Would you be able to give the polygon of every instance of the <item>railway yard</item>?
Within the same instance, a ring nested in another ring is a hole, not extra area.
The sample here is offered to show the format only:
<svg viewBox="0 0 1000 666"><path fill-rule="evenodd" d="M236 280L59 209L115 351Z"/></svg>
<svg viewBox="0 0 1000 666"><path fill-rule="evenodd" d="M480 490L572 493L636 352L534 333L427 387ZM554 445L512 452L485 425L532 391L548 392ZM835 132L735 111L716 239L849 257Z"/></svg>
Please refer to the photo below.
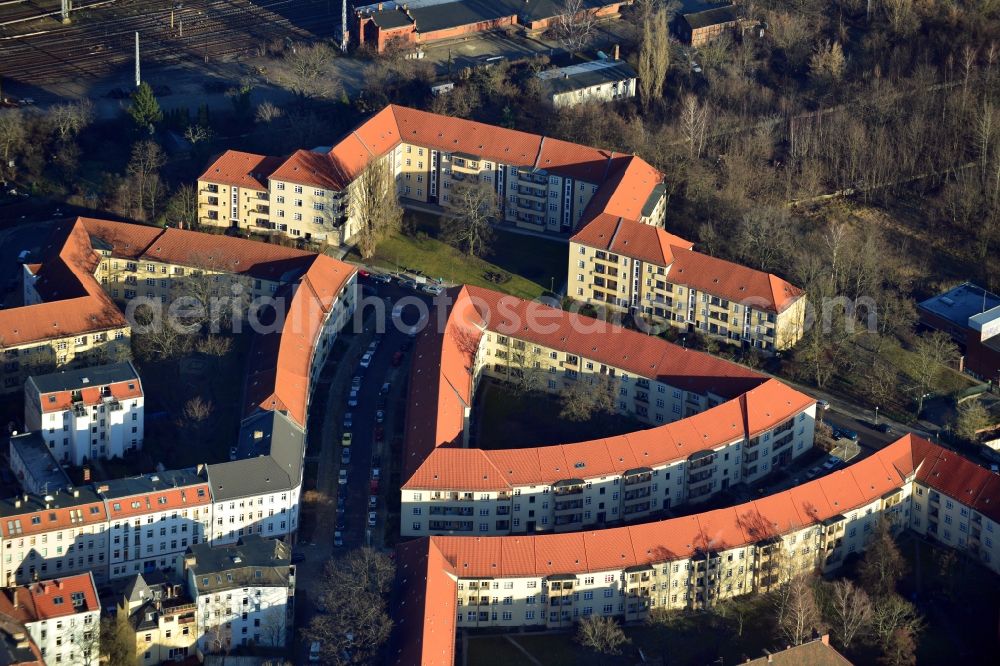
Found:
<svg viewBox="0 0 1000 666"><path fill-rule="evenodd" d="M135 32L139 32L143 68L181 66L186 63L215 64L254 57L273 45L334 36L339 32L340 2L331 0L77 0L71 22L62 24L59 14L61 0L0 0L0 72L6 93L13 88L23 97L45 98L47 93L68 84L92 89L99 95L127 82L134 67Z"/></svg>

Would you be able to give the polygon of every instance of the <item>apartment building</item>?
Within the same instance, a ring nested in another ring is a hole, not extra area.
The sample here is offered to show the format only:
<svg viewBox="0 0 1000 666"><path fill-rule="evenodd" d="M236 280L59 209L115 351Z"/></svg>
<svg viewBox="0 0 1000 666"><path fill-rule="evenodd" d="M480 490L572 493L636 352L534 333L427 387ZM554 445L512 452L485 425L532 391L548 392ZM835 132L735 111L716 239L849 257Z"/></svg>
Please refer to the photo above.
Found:
<svg viewBox="0 0 1000 666"><path fill-rule="evenodd" d="M261 413L247 419L241 428L236 461L205 467L212 490L213 520L208 533L208 540L213 546L237 543L244 536L259 535L265 538L285 537L292 539L298 527L299 502L305 446L305 434L288 416L276 411Z"/></svg>
<svg viewBox="0 0 1000 666"><path fill-rule="evenodd" d="M0 613L16 620L24 626L46 664L64 664L68 666L87 666L97 662L100 650L100 606L94 577L88 572L5 589L0 594Z"/></svg>
<svg viewBox="0 0 1000 666"><path fill-rule="evenodd" d="M696 252L692 243L654 227L602 215L570 239L568 294L574 299L619 312L641 315L654 324L666 324L681 332L695 331L719 341L772 353L792 347L803 335L806 310L806 298L803 291L777 276Z"/></svg>
<svg viewBox="0 0 1000 666"><path fill-rule="evenodd" d="M47 373L62 367L80 367L117 361L126 356L130 349L130 325L93 279L94 259L85 231L75 223L63 223L56 226L42 248L42 263L26 265L23 274L24 307L0 310L0 378L0 393L7 395L21 392L28 376Z"/></svg>
<svg viewBox="0 0 1000 666"><path fill-rule="evenodd" d="M270 157L238 151L228 151L213 163L199 179L198 200L199 224L203 225L240 228L256 226L267 227L270 213L269 205L268 178L281 162L280 158Z"/></svg>
<svg viewBox="0 0 1000 666"><path fill-rule="evenodd" d="M295 238L339 244L353 241L358 231L358 197L352 194L359 177L373 160L381 160L393 177L401 205L435 209L446 215L460 205L462 188L484 186L495 193L502 221L529 230L558 233L572 232L603 212L662 227L665 204L663 176L640 158L466 120L390 105L365 122L334 146L297 151L283 161L227 151L199 177L199 219L203 224L260 231L276 231ZM266 196L267 220L261 203L257 213L236 218L240 204L228 210L235 181L255 188L253 197ZM264 160L270 160L264 189Z"/></svg>
<svg viewBox="0 0 1000 666"><path fill-rule="evenodd" d="M238 646L257 645L284 647L294 623L295 565L291 564L291 547L281 541L266 539L255 534L242 537L233 545L212 547L204 544L192 546L185 560L188 588L197 608L200 636L197 647L204 653L227 651Z"/></svg>
<svg viewBox="0 0 1000 666"><path fill-rule="evenodd" d="M454 293L454 304L442 330L418 340L411 377L409 414L420 414L408 420L405 451L401 533L406 536L433 534L509 534L576 530L645 518L690 502L701 502L738 483L753 483L812 448L816 401L740 366L609 324L478 288L465 287ZM583 381L614 394L619 412L654 427L621 436L560 446L488 451L469 447L468 424L477 384L485 376L528 381L539 390L558 391Z"/></svg>
<svg viewBox="0 0 1000 666"><path fill-rule="evenodd" d="M91 571L99 584L107 580L108 515L103 500L91 487L50 489L46 495L26 495L0 500L0 543L2 550L0 561L0 579L8 586L24 584L40 579L47 579Z"/></svg>
<svg viewBox="0 0 1000 666"><path fill-rule="evenodd" d="M966 553L1000 573L994 535L1000 527L1000 513L997 509L1000 477L950 451L910 434L857 463L791 489L744 504L663 521L596 531L515 537L433 536L407 542L398 546L397 583L403 596L414 602L398 610L398 652L392 656L393 663L452 664L456 628L567 627L584 616L605 615L628 621L644 619L653 608L704 609L722 599L766 590L791 574L812 570L833 571L850 555L862 553L882 519L895 530L912 529Z"/></svg>
<svg viewBox="0 0 1000 666"><path fill-rule="evenodd" d="M127 615L135 640L135 663L144 666L182 660L196 653L198 635L197 606L188 593L185 582L182 577L166 578L159 572L136 574L125 580L125 584L119 591L115 611Z"/></svg>
<svg viewBox="0 0 1000 666"><path fill-rule="evenodd" d="M25 385L25 425L28 430L39 432L57 459L78 466L89 460L123 457L127 453L141 448L144 430L144 397L141 382L131 361L116 364L79 369L66 370L46 375L30 376Z"/></svg>

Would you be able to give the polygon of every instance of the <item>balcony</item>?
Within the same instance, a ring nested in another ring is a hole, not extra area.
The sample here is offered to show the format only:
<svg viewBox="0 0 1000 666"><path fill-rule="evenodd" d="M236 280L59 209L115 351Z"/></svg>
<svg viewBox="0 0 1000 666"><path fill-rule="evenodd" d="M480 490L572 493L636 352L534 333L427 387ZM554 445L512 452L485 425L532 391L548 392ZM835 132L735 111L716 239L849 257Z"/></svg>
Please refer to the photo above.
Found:
<svg viewBox="0 0 1000 666"><path fill-rule="evenodd" d="M652 478L652 471L645 471L635 472L629 471L625 473L623 484L627 486L643 483L648 483Z"/></svg>
<svg viewBox="0 0 1000 666"><path fill-rule="evenodd" d="M713 464L716 460L716 453L710 453L712 454L705 455L699 458L694 459L690 461L688 466L689 470L695 470L706 467Z"/></svg>
<svg viewBox="0 0 1000 666"><path fill-rule="evenodd" d="M559 512L571 510L577 510L583 507L583 499L576 499L576 500L557 502L555 502L555 512Z"/></svg>
<svg viewBox="0 0 1000 666"><path fill-rule="evenodd" d="M546 175L533 173L528 171L518 171L518 180L520 181L543 185L548 183L548 176Z"/></svg>
<svg viewBox="0 0 1000 666"><path fill-rule="evenodd" d="M584 489L584 481L581 479L570 479L568 480L558 481L552 485L552 493L557 496L562 496L582 494Z"/></svg>

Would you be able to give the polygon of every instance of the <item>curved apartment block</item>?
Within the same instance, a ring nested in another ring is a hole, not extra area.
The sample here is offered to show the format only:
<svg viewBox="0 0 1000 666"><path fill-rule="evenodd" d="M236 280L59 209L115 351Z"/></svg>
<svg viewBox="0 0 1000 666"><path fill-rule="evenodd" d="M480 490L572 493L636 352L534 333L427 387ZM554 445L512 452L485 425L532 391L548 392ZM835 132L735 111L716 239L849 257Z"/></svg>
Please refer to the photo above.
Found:
<svg viewBox="0 0 1000 666"><path fill-rule="evenodd" d="M611 324L476 287L467 286L448 292L453 302L441 330L425 332L417 342L411 375L403 470L401 531L404 536L439 534L528 534L547 531L571 531L646 518L687 503L703 501L737 483L753 483L812 447L816 400L744 367ZM651 426L647 429L592 441L544 447L497 450L468 449L469 419L477 384L483 376L505 379L523 373L536 373L538 387L554 392L581 382L597 383L614 393L617 410Z"/></svg>
<svg viewBox="0 0 1000 666"><path fill-rule="evenodd" d="M654 608L705 608L719 599L768 590L790 574L812 570L829 571L838 567L849 554L862 552L880 519L889 520L895 529L909 529L962 551L1000 574L1000 477L943 448L910 434L859 462L789 490L740 505L651 523L578 533L489 537L430 536L399 545L399 579L407 605L400 609L399 630L392 655L395 664L452 665L456 629L484 627L567 627L582 617L600 615L640 621Z"/></svg>

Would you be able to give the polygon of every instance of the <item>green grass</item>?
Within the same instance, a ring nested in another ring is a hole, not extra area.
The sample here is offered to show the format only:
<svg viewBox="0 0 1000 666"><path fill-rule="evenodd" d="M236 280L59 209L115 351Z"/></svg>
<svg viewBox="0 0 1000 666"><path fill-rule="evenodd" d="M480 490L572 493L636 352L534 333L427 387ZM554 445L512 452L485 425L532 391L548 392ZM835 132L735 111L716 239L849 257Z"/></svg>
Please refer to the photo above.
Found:
<svg viewBox="0 0 1000 666"><path fill-rule="evenodd" d="M485 636L469 639L468 644L468 656L467 663L471 666L506 666L525 662L524 655L504 637L494 636Z"/></svg>
<svg viewBox="0 0 1000 666"><path fill-rule="evenodd" d="M405 267L421 270L427 277L440 278L451 283L476 285L508 293L522 298L533 299L552 289L560 289L566 280L567 245L557 240L550 240L499 230L490 253L483 258L471 257L438 239L439 226L437 218L428 214L408 212L407 216L414 216L417 220L415 233L411 235L398 233L382 242L373 258L368 263L396 272ZM485 279L486 272L501 272L510 274L510 280L498 285ZM348 255L349 260L362 261L355 250Z"/></svg>

